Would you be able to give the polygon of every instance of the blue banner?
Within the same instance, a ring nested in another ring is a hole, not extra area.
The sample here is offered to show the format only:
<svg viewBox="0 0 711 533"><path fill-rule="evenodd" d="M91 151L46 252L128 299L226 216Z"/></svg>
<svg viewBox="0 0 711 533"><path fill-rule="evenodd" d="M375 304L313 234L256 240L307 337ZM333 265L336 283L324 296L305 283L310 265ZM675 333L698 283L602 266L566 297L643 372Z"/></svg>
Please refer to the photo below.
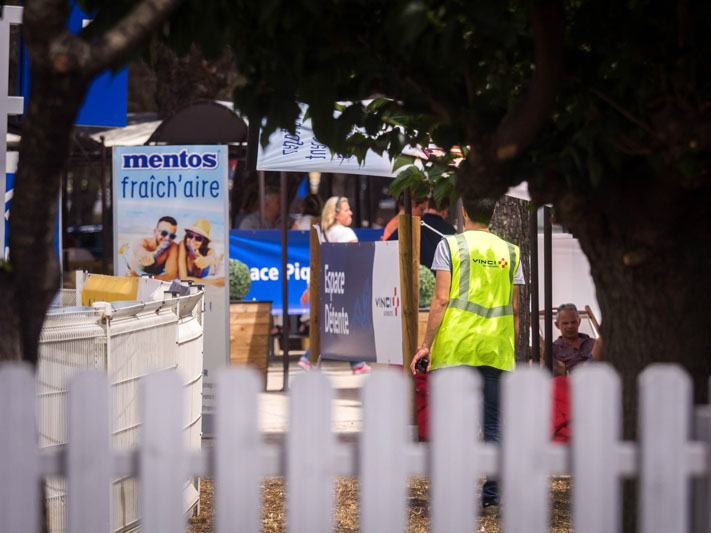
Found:
<svg viewBox="0 0 711 533"><path fill-rule="evenodd" d="M9 227L8 223L11 200L14 190L14 185L15 171L6 173L6 188L4 196L5 200L3 222L5 226L4 235L4 240L2 253L0 257L9 258Z"/></svg>
<svg viewBox="0 0 711 533"><path fill-rule="evenodd" d="M75 121L77 125L114 127L125 127L127 122L127 93L128 67L115 72L108 69L96 76L89 85L84 101ZM18 94L24 97L26 110L30 92L30 74L29 55L24 47L21 46L19 62L21 66L21 74L18 80ZM90 22L93 16L87 14L72 0L70 4L70 12L67 24L68 30L75 35L81 31L86 23Z"/></svg>
<svg viewBox="0 0 711 533"><path fill-rule="evenodd" d="M230 230L229 258L237 259L246 264L250 271L251 281L250 289L244 300L273 301L272 314L282 314L281 259L281 230ZM308 286L310 258L309 245L309 231L289 231L287 238L288 245L287 258L288 292L288 314L301 314L309 312L309 306L300 304L300 297ZM378 241L383 232L383 229L355 229L356 234L360 242Z"/></svg>
<svg viewBox="0 0 711 533"><path fill-rule="evenodd" d="M230 230L229 254L231 259L237 259L246 264L250 272L251 281L250 290L243 300L272 301L272 314L282 314L281 248L281 232L277 230ZM309 272L309 231L289 231L287 239L288 243L287 261L288 289L288 314L308 313L310 307L301 305L299 299L308 286Z"/></svg>

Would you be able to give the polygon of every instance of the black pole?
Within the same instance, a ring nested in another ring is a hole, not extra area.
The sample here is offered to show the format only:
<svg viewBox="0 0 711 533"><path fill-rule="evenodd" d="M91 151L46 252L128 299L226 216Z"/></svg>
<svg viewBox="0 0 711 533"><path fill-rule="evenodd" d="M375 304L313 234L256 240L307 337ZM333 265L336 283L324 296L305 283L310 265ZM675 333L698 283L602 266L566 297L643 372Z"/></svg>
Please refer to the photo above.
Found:
<svg viewBox="0 0 711 533"><path fill-rule="evenodd" d="M404 195L404 213L410 215L412 215L412 198L410 189L409 188L405 190ZM397 204L396 207L396 215L398 214L397 209Z"/></svg>
<svg viewBox="0 0 711 533"><path fill-rule="evenodd" d="M260 128L259 128L257 119L250 119L250 124L248 127L248 137L246 163L248 173L256 172L256 167L258 148Z"/></svg>
<svg viewBox="0 0 711 533"><path fill-rule="evenodd" d="M112 232L110 227L110 214L108 211L108 188L106 153L106 147L104 143L104 137L101 135L101 195L102 217L102 238L103 242L102 261L102 270L104 274L110 274L108 271L108 257L111 252L112 255Z"/></svg>
<svg viewBox="0 0 711 533"><path fill-rule="evenodd" d="M288 291L287 258L288 249L287 240L288 219L287 200L287 176L285 172L280 172L281 223L281 264L282 286L282 342L281 340L283 355L283 391L288 391L289 361L289 327L288 304Z"/></svg>
<svg viewBox="0 0 711 533"><path fill-rule="evenodd" d="M354 226L361 229L363 216L361 196L361 175L356 175L354 180L355 188L355 195L354 200L355 204L354 221Z"/></svg>
<svg viewBox="0 0 711 533"><path fill-rule="evenodd" d="M372 228L375 221L375 213L373 197L373 176L367 176L366 194L367 198L368 214L368 227Z"/></svg>
<svg viewBox="0 0 711 533"><path fill-rule="evenodd" d="M540 340L539 301L539 282L538 259L538 225L537 210L530 212L529 229L530 251L530 303L532 342L532 357L534 365L538 365L540 360Z"/></svg>
<svg viewBox="0 0 711 533"><path fill-rule="evenodd" d="M548 369L552 371L552 292L552 241L551 210L549 207L544 207L544 295L545 317L545 327L544 331L545 339L545 363Z"/></svg>

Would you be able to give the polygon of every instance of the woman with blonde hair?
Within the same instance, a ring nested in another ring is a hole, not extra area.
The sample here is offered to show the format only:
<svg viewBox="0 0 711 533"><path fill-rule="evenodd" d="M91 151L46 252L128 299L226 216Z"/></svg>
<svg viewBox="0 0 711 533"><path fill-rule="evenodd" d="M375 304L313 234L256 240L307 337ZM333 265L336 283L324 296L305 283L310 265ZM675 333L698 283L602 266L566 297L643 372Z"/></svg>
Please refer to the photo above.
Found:
<svg viewBox="0 0 711 533"><path fill-rule="evenodd" d="M327 200L324 206L321 217L321 226L326 242L333 243L340 243L359 242L355 233L349 226L352 222L352 213L347 197L339 196L333 196ZM366 362L350 362L353 373L357 374L369 372L371 368ZM306 369L310 368L308 352L299 360L299 365Z"/></svg>
<svg viewBox="0 0 711 533"><path fill-rule="evenodd" d="M352 213L347 197L339 196L333 196L327 200L322 211L321 222L321 227L323 231L327 242L336 243L357 242L358 240L353 230L349 227L352 222Z"/></svg>

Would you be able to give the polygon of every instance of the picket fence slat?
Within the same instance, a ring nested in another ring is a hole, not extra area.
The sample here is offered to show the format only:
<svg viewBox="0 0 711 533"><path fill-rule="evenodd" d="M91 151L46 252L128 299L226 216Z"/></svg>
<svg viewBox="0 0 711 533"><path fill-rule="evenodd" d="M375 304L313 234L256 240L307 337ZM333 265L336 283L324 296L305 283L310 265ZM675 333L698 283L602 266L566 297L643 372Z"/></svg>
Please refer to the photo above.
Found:
<svg viewBox="0 0 711 533"><path fill-rule="evenodd" d="M40 487L36 444L35 413L36 398L34 377L29 366L16 364L0 364L0 427L3 433L0 439L0 515L2 523L1 529L10 533L32 533L38 531L39 521Z"/></svg>
<svg viewBox="0 0 711 533"><path fill-rule="evenodd" d="M573 462L572 467L575 486L573 493L573 504L574 530L579 533L614 533L620 529L620 515L618 465L615 459L621 428L621 387L620 380L611 368L604 363L576 370L571 379L573 432L572 437ZM574 421L585 421L579 425Z"/></svg>
<svg viewBox="0 0 711 533"><path fill-rule="evenodd" d="M335 483L334 462L335 439L331 429L331 407L333 396L333 390L327 378L318 371L313 371L295 378L290 395L290 425L287 440L286 472L288 481L287 492L287 524L289 533L326 533L332 531L332 515Z"/></svg>
<svg viewBox="0 0 711 533"><path fill-rule="evenodd" d="M704 476L693 480L692 485L693 490L692 499L692 513L691 517L692 523L691 531L694 533L708 533L711 529L711 484L708 476ZM696 408L694 419L694 438L698 441L705 444L708 451L711 440L711 406L706 405ZM706 465L707 471L711 469L711 455L707 451L706 455Z"/></svg>
<svg viewBox="0 0 711 533"><path fill-rule="evenodd" d="M68 529L73 533L92 533L110 531L110 498L111 466L109 413L110 415L108 378L104 372L95 370L78 374L73 378L68 397L68 444L67 448L68 486Z"/></svg>
<svg viewBox="0 0 711 533"><path fill-rule="evenodd" d="M475 530L477 511L475 492L475 485L480 473L478 431L481 414L481 377L476 373L466 368L454 368L439 371L432 376L432 393L431 402L433 414L431 424L432 443L431 452L432 476L432 532L437 533L468 533Z"/></svg>
<svg viewBox="0 0 711 533"><path fill-rule="evenodd" d="M603 364L580 369L571 377L573 445L567 447L549 442L551 401L549 374L539 369L520 369L502 378L502 447L480 441L482 376L468 369L447 369L432 375L431 445L409 442L406 430L410 405L405 378L391 371L373 371L363 390L363 428L359 445L335 442L331 416L333 390L327 378L316 371L295 378L290 397L290 426L285 447L263 442L256 415L260 381L250 370L235 370L218 378L215 445L187 455L185 448L181 405L184 391L175 372L152 374L141 383L141 440L136 451L111 449L110 396L105 374L81 373L68 389L68 446L37 449L35 377L27 366L0 364L0 494L1 532L38 532L41 476L66 476L68 487L68 532L109 532L111 478L128 475L140 478L142 530L163 533L185 530L184 486L190 475L215 476L217 531L260 531L261 481L266 476L284 476L287 489L287 526L290 533L332 532L336 474L361 477L361 529L366 532L407 530L407 478L414 475L431 476L432 528L434 533L476 531L477 481L482 473L501 480L504 532L544 533L549 527L549 480L552 475L572 473L573 526L580 533L620 532L620 480L639 477L639 530L648 533L679 531L710 532L711 406L697 407L692 438L691 379L681 368L670 365L651 365L639 378L639 442L621 441L621 386L615 371Z"/></svg>
<svg viewBox="0 0 711 533"><path fill-rule="evenodd" d="M184 530L185 522L182 506L183 488L187 475L185 464L184 441L182 418L183 391L179 377L176 372L162 372L149 375L143 379L141 390L142 402L142 417L140 461L142 530L153 533L173 533Z"/></svg>
<svg viewBox="0 0 711 533"><path fill-rule="evenodd" d="M648 367L641 373L639 380L639 437L641 441L640 468L640 526L645 533L668 533L672 531L688 531L688 475L686 451L686 444L690 434L691 406L691 379L679 366L656 364Z"/></svg>
<svg viewBox="0 0 711 533"><path fill-rule="evenodd" d="M547 455L551 404L550 381L548 374L539 368L524 368L503 377L503 419L502 450L503 456L502 471L503 499L505 506L502 519L503 530L509 533L543 533L548 531L548 472Z"/></svg>
<svg viewBox="0 0 711 533"><path fill-rule="evenodd" d="M226 407L217 410L216 417L215 462L215 493L216 527L217 533L233 533L236 524L240 524L240 531L247 533L257 533L260 529L260 437L257 420L257 400L262 378L250 367L226 370L218 377L217 388L217 405Z"/></svg>
<svg viewBox="0 0 711 533"><path fill-rule="evenodd" d="M361 504L361 531L374 533L382 531L404 531L406 520L407 480L407 470L405 449L410 444L407 440L407 408L410 404L405 379L401 372L389 369L373 374L364 386L362 393L363 407L363 433L370 437L362 441L360 458L361 472L360 498Z"/></svg>

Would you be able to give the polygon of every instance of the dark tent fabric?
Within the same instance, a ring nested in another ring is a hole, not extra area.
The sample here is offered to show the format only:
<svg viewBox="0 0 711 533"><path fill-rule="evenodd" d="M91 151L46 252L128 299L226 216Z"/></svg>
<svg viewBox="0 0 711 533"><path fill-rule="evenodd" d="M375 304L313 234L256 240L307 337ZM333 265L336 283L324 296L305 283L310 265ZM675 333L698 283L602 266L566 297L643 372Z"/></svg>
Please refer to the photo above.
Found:
<svg viewBox="0 0 711 533"><path fill-rule="evenodd" d="M226 106L210 101L204 101L191 104L183 108L171 117L163 121L145 144L157 143L174 145L205 144L221 144L247 142L248 134L248 126L242 119Z"/></svg>

